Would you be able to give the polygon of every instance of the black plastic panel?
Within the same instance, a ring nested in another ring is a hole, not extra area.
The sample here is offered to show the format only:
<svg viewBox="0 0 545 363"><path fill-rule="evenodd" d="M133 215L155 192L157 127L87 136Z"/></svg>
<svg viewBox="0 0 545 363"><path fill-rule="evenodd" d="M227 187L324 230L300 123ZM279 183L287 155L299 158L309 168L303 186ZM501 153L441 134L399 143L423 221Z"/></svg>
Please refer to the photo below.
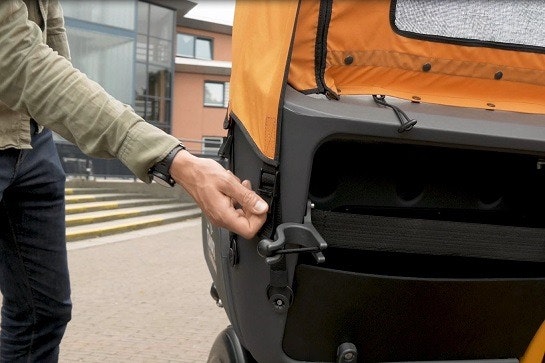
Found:
<svg viewBox="0 0 545 363"><path fill-rule="evenodd" d="M358 362L385 362L443 360L506 359L521 356L535 333L545 318L545 279L522 279L518 280L502 279L432 279L393 277L339 271L300 264L295 273L295 301L289 312L284 338L284 350L292 359L304 361L335 361L335 347L347 341L355 344L358 350Z"/></svg>

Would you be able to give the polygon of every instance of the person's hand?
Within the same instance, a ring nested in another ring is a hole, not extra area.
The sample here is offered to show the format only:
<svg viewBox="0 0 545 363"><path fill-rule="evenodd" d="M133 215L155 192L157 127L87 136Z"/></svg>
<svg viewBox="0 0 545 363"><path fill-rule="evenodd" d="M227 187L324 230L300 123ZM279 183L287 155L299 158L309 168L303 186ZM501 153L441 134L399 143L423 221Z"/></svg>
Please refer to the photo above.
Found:
<svg viewBox="0 0 545 363"><path fill-rule="evenodd" d="M250 182L246 180L242 182L232 173L224 168L214 160L196 157L183 149L176 155L170 169L170 173L173 179L188 192L213 224L227 229L247 239L253 238L265 222L268 209L267 203L263 200L251 189Z"/></svg>

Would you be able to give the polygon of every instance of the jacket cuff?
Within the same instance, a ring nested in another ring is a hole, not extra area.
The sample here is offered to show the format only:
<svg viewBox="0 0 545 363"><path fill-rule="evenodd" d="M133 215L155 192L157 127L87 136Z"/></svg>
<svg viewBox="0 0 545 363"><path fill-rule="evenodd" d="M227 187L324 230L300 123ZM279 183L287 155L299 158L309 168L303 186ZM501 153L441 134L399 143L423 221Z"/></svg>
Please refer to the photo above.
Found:
<svg viewBox="0 0 545 363"><path fill-rule="evenodd" d="M168 134L145 121L139 121L129 131L118 153L118 158L141 180L147 183L151 183L151 179L148 174L149 168L164 158L181 141L173 136Z"/></svg>

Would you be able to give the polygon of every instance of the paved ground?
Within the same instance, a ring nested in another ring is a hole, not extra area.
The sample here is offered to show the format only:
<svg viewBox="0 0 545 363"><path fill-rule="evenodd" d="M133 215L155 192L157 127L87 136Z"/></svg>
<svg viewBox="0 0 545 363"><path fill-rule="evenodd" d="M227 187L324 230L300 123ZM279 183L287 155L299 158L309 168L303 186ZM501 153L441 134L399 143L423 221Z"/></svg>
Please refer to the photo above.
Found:
<svg viewBox="0 0 545 363"><path fill-rule="evenodd" d="M185 362L192 363L205 362L210 348L217 334L229 324L223 309L217 308L209 293L211 279L203 257L200 218L183 222L122 235L69 243L69 263L72 283L73 317L61 346L61 362L133 362L159 363L166 362Z"/></svg>

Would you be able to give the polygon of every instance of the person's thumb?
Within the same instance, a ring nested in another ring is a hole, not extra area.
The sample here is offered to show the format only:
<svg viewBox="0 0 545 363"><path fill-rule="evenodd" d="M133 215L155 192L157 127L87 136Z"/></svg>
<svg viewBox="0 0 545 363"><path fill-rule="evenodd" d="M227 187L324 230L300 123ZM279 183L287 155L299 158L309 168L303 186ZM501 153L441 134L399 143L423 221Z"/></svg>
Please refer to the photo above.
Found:
<svg viewBox="0 0 545 363"><path fill-rule="evenodd" d="M263 200L254 192L252 191L251 182L248 180L243 180L242 185L247 189L246 194L242 200L249 202L246 204L249 208L251 208L254 213L258 214L262 214L268 211L268 204Z"/></svg>
<svg viewBox="0 0 545 363"><path fill-rule="evenodd" d="M257 214L262 214L268 211L268 204L264 201L262 199L258 199L255 203L253 207L253 211Z"/></svg>

